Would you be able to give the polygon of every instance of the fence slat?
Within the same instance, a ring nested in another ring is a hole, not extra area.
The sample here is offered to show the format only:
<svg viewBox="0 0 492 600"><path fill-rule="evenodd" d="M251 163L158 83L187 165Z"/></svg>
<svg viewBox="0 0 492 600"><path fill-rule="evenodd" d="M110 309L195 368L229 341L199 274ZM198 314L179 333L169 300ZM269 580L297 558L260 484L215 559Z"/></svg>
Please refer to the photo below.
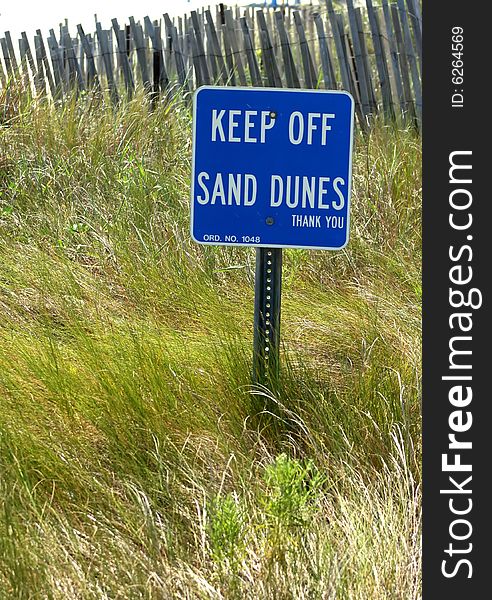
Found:
<svg viewBox="0 0 492 600"><path fill-rule="evenodd" d="M5 38L0 38L0 46L1 46L4 59L5 66L8 78L13 78L13 71L8 48Z"/></svg>
<svg viewBox="0 0 492 600"><path fill-rule="evenodd" d="M301 18L301 14L298 10L293 12L294 21L300 46L304 75L305 87L311 89L315 88L317 85L317 75L315 71L311 53L306 39L304 27Z"/></svg>
<svg viewBox="0 0 492 600"><path fill-rule="evenodd" d="M169 85L169 79L165 68L162 47L160 29L158 25L153 24L147 15L144 19L145 29L151 41L152 47L152 61L153 83L153 89L152 91L154 99L158 98L162 88L163 92Z"/></svg>
<svg viewBox="0 0 492 600"><path fill-rule="evenodd" d="M87 85L87 63L81 40L77 37L75 40L77 44L78 61L81 69L83 79L85 84Z"/></svg>
<svg viewBox="0 0 492 600"><path fill-rule="evenodd" d="M234 86L236 85L235 72L232 51L232 47L230 38L229 31L225 23L221 26L226 59L227 69L228 74L227 81L230 85Z"/></svg>
<svg viewBox="0 0 492 600"><path fill-rule="evenodd" d="M404 114L406 110L402 81L395 38L393 31L393 26L389 6L387 0L382 0L383 15L384 17L386 33L386 37L389 46L391 61L391 66L393 73L393 79L395 83L401 112Z"/></svg>
<svg viewBox="0 0 492 600"><path fill-rule="evenodd" d="M221 78L225 85L227 82L227 77L226 68L221 50L220 44L214 22L210 11L208 8L205 13L206 19L207 37L209 37L212 48L212 52L217 64L218 71L216 76L213 77L216 79Z"/></svg>
<svg viewBox="0 0 492 600"><path fill-rule="evenodd" d="M164 91L169 87L170 83L170 78L166 68L163 49L161 29L161 25L157 20L154 24L155 37L156 49L156 53L159 57L159 66L160 64L159 73L159 85L161 90Z"/></svg>
<svg viewBox="0 0 492 600"><path fill-rule="evenodd" d="M179 83L185 93L189 93L188 74L183 55L178 39L178 35L176 27L173 25L169 15L166 13L163 15L168 38L170 42L170 48L171 52L174 56L174 60ZM185 38L190 48L189 54L192 55L192 40L189 33L191 28L189 25L188 30L185 34Z"/></svg>
<svg viewBox="0 0 492 600"><path fill-rule="evenodd" d="M64 41L67 53L67 58L70 72L70 76L76 83L79 91L85 90L85 85L82 77L82 73L74 50L72 40L68 30L67 30L64 37Z"/></svg>
<svg viewBox="0 0 492 600"><path fill-rule="evenodd" d="M10 31L5 31L4 34L8 50L10 57L11 64L14 75L18 70L18 66L14 49L11 37Z"/></svg>
<svg viewBox="0 0 492 600"><path fill-rule="evenodd" d="M245 17L248 28L251 41L251 47L254 48L256 47L256 32L254 14L254 9L248 7L245 12ZM224 6L221 4L222 8Z"/></svg>
<svg viewBox="0 0 492 600"><path fill-rule="evenodd" d="M351 92L355 102L355 111L357 115L360 126L364 131L368 131L368 121L362 107L361 97L356 74L355 60L353 55L353 51L349 35L345 31L344 19L342 14L336 14L339 32L343 45L344 59L347 66L347 71L349 75L349 85L347 89Z"/></svg>
<svg viewBox="0 0 492 600"><path fill-rule="evenodd" d="M351 91L348 69L346 61L345 54L336 14L335 13L333 7L332 0L326 0L328 15L333 36L334 37L335 47L337 55L343 89L347 91Z"/></svg>
<svg viewBox="0 0 492 600"><path fill-rule="evenodd" d="M256 10L256 16L260 37L260 41L262 49L262 60L270 87L282 87L282 82L276 61L271 40L269 33L264 11L260 10Z"/></svg>
<svg viewBox="0 0 492 600"><path fill-rule="evenodd" d="M240 20L241 27L243 34L244 45L251 79L253 86L259 87L262 86L262 80L259 67L253 47L250 31L246 17L241 17Z"/></svg>
<svg viewBox="0 0 492 600"><path fill-rule="evenodd" d="M346 0L349 25L352 36L352 42L354 50L355 68L354 67L355 77L359 88L364 116L368 117L371 113L370 94L370 90L364 63L360 41L358 25L354 7L353 0Z"/></svg>
<svg viewBox="0 0 492 600"><path fill-rule="evenodd" d="M233 60L239 80L240 86L246 86L247 82L242 60L237 35L236 21L231 9L227 9L224 13L225 19L225 23L228 33L229 42L232 48Z"/></svg>
<svg viewBox="0 0 492 600"><path fill-rule="evenodd" d="M211 75L211 79L214 84L219 84L219 70L216 53L211 39L211 35L210 24L208 20L205 23L205 31L206 35L205 39L206 61Z"/></svg>
<svg viewBox="0 0 492 600"><path fill-rule="evenodd" d="M1 60L0 61L0 80L1 88L4 88L6 85L7 79L4 70Z"/></svg>
<svg viewBox="0 0 492 600"><path fill-rule="evenodd" d="M405 103L405 113L412 121L415 116L415 109L408 70L408 66L400 23L398 9L396 5L392 4L390 6L393 26L398 52L398 56L402 78L404 103Z"/></svg>
<svg viewBox="0 0 492 600"><path fill-rule="evenodd" d="M422 73L422 22L418 0L406 0L409 14L416 43L416 47L418 56L420 69L420 73Z"/></svg>
<svg viewBox="0 0 492 600"><path fill-rule="evenodd" d="M177 72L181 87L187 92L189 91L188 83L187 78L187 70L185 65L183 56L178 39L177 30L173 25L171 33L174 41L174 50L175 62L177 66ZM191 54L191 47L190 52Z"/></svg>
<svg viewBox="0 0 492 600"><path fill-rule="evenodd" d="M279 36L283 59L287 86L291 88L299 88L301 87L299 78L291 49L290 40L285 25L283 15L281 11L276 11L275 17L277 29Z"/></svg>
<svg viewBox="0 0 492 600"><path fill-rule="evenodd" d="M206 61L206 57L203 42L202 27L203 19L200 19L196 11L191 11L191 18L194 34L194 48L195 50L194 55L196 58L199 69L201 71L200 76L202 83L199 85L210 85L211 81L209 72Z"/></svg>
<svg viewBox="0 0 492 600"><path fill-rule="evenodd" d="M120 65L123 72L123 75L128 98L132 97L135 87L132 72L127 53L125 31L119 28L119 24L116 18L113 18L111 22L115 35L117 50L118 52ZM92 55L89 47L89 50L93 67L93 71L95 74L95 67ZM86 50L86 56L88 56L88 52Z"/></svg>
<svg viewBox="0 0 492 600"><path fill-rule="evenodd" d="M83 29L80 23L77 28L82 47L84 51L86 59L87 65L87 83L89 87L93 87L97 90L100 90L100 84L95 62L93 54L93 50L90 38L88 35L86 36Z"/></svg>
<svg viewBox="0 0 492 600"><path fill-rule="evenodd" d="M384 52L381 42L379 27L376 14L371 0L366 0L366 4L374 49L377 69L380 85L384 116L385 114L386 121L390 121L394 119L393 103L389 78Z"/></svg>
<svg viewBox="0 0 492 600"><path fill-rule="evenodd" d="M53 98L55 95L55 86L48 59L44 42L41 30L37 29L36 32L39 39L39 46L41 57L45 72L48 82L48 87Z"/></svg>
<svg viewBox="0 0 492 600"><path fill-rule="evenodd" d="M46 84L41 52L39 39L39 35L34 35L34 46L36 59L37 71L35 81L35 86L38 96L46 96Z"/></svg>
<svg viewBox="0 0 492 600"><path fill-rule="evenodd" d="M54 78L55 82L55 99L57 99L63 94L64 88L64 74L62 70L62 66L60 56L60 49L55 35L53 29L50 29L50 34L47 39L48 45L50 52Z"/></svg>
<svg viewBox="0 0 492 600"><path fill-rule="evenodd" d="M337 89L332 59L328 43L322 18L320 14L316 13L314 16L314 22L316 27L320 51L320 56L325 86L325 89Z"/></svg>
<svg viewBox="0 0 492 600"><path fill-rule="evenodd" d="M60 64L62 68L62 73L64 89L64 93L69 92L73 83L73 79L75 79L75 75L71 69L73 66L68 59L68 51L66 42L65 37L66 33L68 36L68 29L62 24L60 24L60 30L59 43L58 50L60 58Z"/></svg>
<svg viewBox="0 0 492 600"><path fill-rule="evenodd" d="M205 40L206 60L211 76L212 83L219 84L219 68L218 64L217 55L212 40L211 27L208 19L205 23L205 31L206 35ZM221 78L223 75L221 72Z"/></svg>
<svg viewBox="0 0 492 600"><path fill-rule="evenodd" d="M151 88L150 80L147 67L146 51L143 33L141 26L136 23L133 16L129 16L129 20L134 46L136 51L138 64L140 69L143 85L146 92L149 92Z"/></svg>
<svg viewBox="0 0 492 600"><path fill-rule="evenodd" d="M408 64L409 64L415 98L416 111L418 120L420 123L422 116L422 94L421 90L420 79L409 26L407 12L405 6L404 0L398 0L398 7L401 25L402 25L404 45Z"/></svg>
<svg viewBox="0 0 492 600"><path fill-rule="evenodd" d="M376 97L374 89L371 67L369 61L369 54L366 42L366 35L362 20L361 8L355 8L355 14L359 36L362 58L364 66L365 77L367 84L369 96L369 102L371 110L376 113L378 109Z"/></svg>
<svg viewBox="0 0 492 600"><path fill-rule="evenodd" d="M172 52L173 44L172 37L171 33L172 23L167 13L163 15L164 21L165 45L164 54L165 60L167 67L168 72L171 77L173 76L175 72L177 73L175 62ZM183 35L186 40L186 33L188 29L188 19L185 15L184 30Z"/></svg>
<svg viewBox="0 0 492 600"><path fill-rule="evenodd" d="M23 42L24 50L30 67L33 80L34 82L36 75L36 69L35 65L31 51L29 42L27 37L26 32L21 32L21 38Z"/></svg>
<svg viewBox="0 0 492 600"><path fill-rule="evenodd" d="M98 21L96 24L96 33L101 51L105 71L111 99L114 105L118 104L119 100L119 96L114 79L114 75L112 66L109 55L110 55L109 42L107 32L102 30L102 25Z"/></svg>
<svg viewBox="0 0 492 600"><path fill-rule="evenodd" d="M23 74L29 78L29 70L27 60L26 52L25 48L24 41L21 37L18 41L19 48L20 64L22 71ZM1 61L0 64L1 66Z"/></svg>
<svg viewBox="0 0 492 600"><path fill-rule="evenodd" d="M192 59L195 75L196 88L206 84L203 78L203 70L201 64L201 60L195 33L193 26L191 25L189 29L188 34L190 40L192 53Z"/></svg>

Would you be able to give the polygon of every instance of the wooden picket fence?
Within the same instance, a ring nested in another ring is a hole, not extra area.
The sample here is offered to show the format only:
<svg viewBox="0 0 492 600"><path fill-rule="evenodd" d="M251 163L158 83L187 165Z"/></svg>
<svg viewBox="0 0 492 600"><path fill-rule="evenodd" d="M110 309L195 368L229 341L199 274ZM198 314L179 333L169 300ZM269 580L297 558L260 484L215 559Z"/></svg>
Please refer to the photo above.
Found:
<svg viewBox="0 0 492 600"><path fill-rule="evenodd" d="M279 8L227 6L223 4L171 18L167 13L159 20L144 19L142 24L131 17L125 25L112 18L112 27L106 30L96 21L94 33L86 33L79 24L74 37L65 22L56 34L51 28L47 39L37 29L33 49L25 32L20 35L17 53L8 30L1 39L0 90L20 80L35 95L61 101L69 93L100 93L116 105L126 98L131 98L137 87L142 86L154 103L178 92L187 97L197 87L207 84L304 88L345 89L354 96L359 125L366 130L379 112L386 122L403 121L420 129L422 109L421 80L422 58L422 33L419 0L383 0L376 6L372 0L365 0L365 7L355 7L353 0L345 0L335 8L333 0L321 0L318 5L283 6Z"/></svg>

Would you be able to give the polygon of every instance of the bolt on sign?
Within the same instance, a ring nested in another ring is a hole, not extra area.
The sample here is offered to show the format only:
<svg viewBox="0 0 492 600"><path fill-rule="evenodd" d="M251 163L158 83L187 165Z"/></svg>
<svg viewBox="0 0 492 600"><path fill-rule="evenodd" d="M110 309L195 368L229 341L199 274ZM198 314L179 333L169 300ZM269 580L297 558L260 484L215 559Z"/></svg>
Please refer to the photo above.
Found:
<svg viewBox="0 0 492 600"><path fill-rule="evenodd" d="M349 214L351 183L354 104L352 97L345 91L225 87L203 86L194 95L192 187L191 192L191 235L197 243L217 245L236 245L274 248L341 249L347 244L349 235Z"/></svg>

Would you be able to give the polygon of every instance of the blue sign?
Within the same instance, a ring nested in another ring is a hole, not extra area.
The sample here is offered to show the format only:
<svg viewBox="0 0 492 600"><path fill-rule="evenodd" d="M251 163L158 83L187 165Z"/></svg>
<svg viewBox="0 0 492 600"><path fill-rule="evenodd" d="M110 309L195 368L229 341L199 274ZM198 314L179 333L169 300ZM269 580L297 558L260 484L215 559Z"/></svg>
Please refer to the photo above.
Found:
<svg viewBox="0 0 492 600"><path fill-rule="evenodd" d="M324 249L341 249L348 243L354 105L352 97L344 91L220 87L204 86L196 91L194 97L192 186L191 191L191 233L194 240L203 244Z"/></svg>

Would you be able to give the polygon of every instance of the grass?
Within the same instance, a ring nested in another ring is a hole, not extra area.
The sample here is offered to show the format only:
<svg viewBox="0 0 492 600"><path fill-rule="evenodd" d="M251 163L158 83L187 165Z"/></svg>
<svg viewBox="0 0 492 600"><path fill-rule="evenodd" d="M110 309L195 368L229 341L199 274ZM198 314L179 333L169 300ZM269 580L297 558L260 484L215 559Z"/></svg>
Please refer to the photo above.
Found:
<svg viewBox="0 0 492 600"><path fill-rule="evenodd" d="M413 132L376 124L368 138L356 138L350 244L343 252L285 251L282 317L282 374L276 390L250 387L254 261L253 249L196 246L189 237L190 114L179 101L151 111L141 95L115 112L87 97L56 108L22 97L3 106L0 140L0 598L149 598L406 600L420 598L420 261L420 141Z"/></svg>

